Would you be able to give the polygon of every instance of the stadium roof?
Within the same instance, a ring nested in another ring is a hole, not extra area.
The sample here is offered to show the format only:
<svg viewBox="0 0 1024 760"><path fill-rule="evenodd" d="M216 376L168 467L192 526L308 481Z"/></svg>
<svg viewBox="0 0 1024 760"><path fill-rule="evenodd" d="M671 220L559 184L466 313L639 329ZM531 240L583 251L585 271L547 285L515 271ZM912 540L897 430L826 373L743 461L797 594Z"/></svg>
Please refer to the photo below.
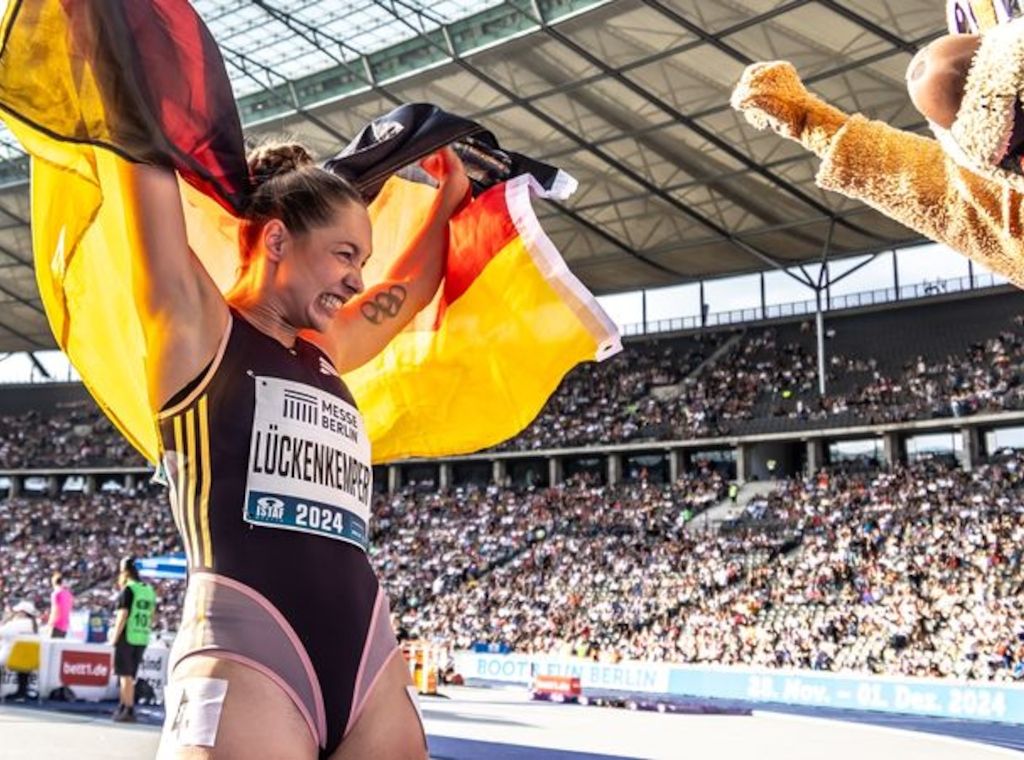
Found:
<svg viewBox="0 0 1024 760"><path fill-rule="evenodd" d="M368 121L401 102L429 101L485 124L510 148L560 166L580 180L580 189L570 201L540 207L543 223L577 275L598 294L630 290L819 261L827 247L831 258L870 253L919 242L920 237L856 202L814 187L817 160L795 145L752 129L728 107L728 95L746 63L783 58L793 62L815 92L848 111L860 111L900 127L921 131L925 126L905 95L904 72L913 52L944 32L942 0L461 0L194 0L223 50L248 134L286 133L298 137L325 156L335 151ZM28 228L27 162L8 134L0 135L0 351L33 350L54 346L35 291Z"/></svg>

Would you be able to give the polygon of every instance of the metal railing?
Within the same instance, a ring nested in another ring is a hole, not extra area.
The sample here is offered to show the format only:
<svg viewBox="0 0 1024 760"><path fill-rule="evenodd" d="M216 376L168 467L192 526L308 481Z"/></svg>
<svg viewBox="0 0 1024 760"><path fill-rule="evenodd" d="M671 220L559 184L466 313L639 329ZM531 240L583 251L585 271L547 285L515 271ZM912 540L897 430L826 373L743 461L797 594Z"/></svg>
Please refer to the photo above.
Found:
<svg viewBox="0 0 1024 760"><path fill-rule="evenodd" d="M754 307L708 314L703 323L699 315L695 315L657 320L650 320L646 323L627 323L619 326L622 336L635 336L736 325L789 317L810 316L816 314L817 304L815 298L801 301L768 305L764 308ZM895 302L942 296L954 293L991 288L1005 284L990 273L980 274L901 286L871 290L831 297L824 306L824 311L839 311Z"/></svg>

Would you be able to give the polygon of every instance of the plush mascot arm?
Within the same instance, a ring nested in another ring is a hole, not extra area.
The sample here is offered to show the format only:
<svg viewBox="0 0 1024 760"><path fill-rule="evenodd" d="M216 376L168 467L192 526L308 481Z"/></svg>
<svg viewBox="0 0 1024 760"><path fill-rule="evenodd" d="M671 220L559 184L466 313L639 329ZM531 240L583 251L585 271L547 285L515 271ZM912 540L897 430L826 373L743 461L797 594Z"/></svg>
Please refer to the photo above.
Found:
<svg viewBox="0 0 1024 760"><path fill-rule="evenodd" d="M1024 206L1021 193L962 168L949 158L937 141L897 129L859 115L849 116L808 92L791 64L784 62L756 63L746 69L730 101L756 127L770 129L800 143L823 159L816 181L820 186L862 201L893 219L937 241L943 242L1024 288Z"/></svg>

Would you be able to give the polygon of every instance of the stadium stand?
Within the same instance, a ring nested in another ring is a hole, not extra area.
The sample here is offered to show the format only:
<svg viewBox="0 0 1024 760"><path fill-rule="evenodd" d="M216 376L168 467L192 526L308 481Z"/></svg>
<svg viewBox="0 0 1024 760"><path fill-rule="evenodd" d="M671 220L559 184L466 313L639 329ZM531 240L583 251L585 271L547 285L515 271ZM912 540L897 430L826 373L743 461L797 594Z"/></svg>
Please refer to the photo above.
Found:
<svg viewBox="0 0 1024 760"><path fill-rule="evenodd" d="M578 480L556 488L533 491L459 489L448 495L407 492L382 498L373 559L391 596L398 629L406 637L423 637L461 648L478 643L505 645L514 650L570 653L610 662L623 658L841 670L1005 680L1024 678L1024 574L1021 563L1024 541L1024 457L1013 455L968 474L940 462L924 462L892 471L786 480L764 500L749 505L740 525L719 533L687 530L687 520L722 497L724 483L714 470L704 469L665 489L643 483L612 488ZM81 605L109 604L116 558L124 553L158 553L173 548L174 529L159 496L105 496L13 501L3 505L5 601L28 598L43 606L49 569L63 565L77 582ZM163 582L160 627L172 630L179 611L181 584Z"/></svg>
<svg viewBox="0 0 1024 760"><path fill-rule="evenodd" d="M889 469L837 467L762 485L718 531L705 530L697 516L728 504L728 483L711 462L691 458L688 469L666 484L637 468L615 486L583 471L550 488L422 481L376 497L372 557L389 594L398 631L457 647L486 646L581 655L608 662L625 659L726 663L994 680L1024 679L1024 455L1004 452L969 472L940 458L899 464ZM535 425L514 443L529 451L570 443L598 445L663 436L788 429L862 421L961 416L1019 407L1024 343L1022 296L1012 294L830 319L828 401L814 407L817 381L813 331L799 321L629 347L621 359L573 372ZM110 608L117 559L125 554L154 555L178 549L165 495L149 486L117 493L67 493L0 500L0 602L7 607L24 597L45 608L50 570L61 567L73 581L80 606ZM3 462L7 468L137 463L98 412L77 404L52 411L20 411L4 418ZM158 630L174 630L180 611L181 583L163 582Z"/></svg>
<svg viewBox="0 0 1024 760"><path fill-rule="evenodd" d="M144 460L125 440L91 400L65 403L42 410L31 410L16 414L0 415L0 469L18 469L110 466L123 467L145 465Z"/></svg>
<svg viewBox="0 0 1024 760"><path fill-rule="evenodd" d="M825 472L811 479L787 481L769 497L767 509L752 507L744 528L716 534L676 530L664 519L676 511L665 501L639 522L613 520L620 503L603 488L586 489L595 521L574 521L573 528L535 543L504 566L405 615L402 621L416 633L464 647L479 641L506 644L514 650L569 653L610 661L629 659L715 663L1007 680L1024 678L1024 576L1021 566L1023 458L1016 455L968 474L939 462L927 462L884 473L832 477ZM621 530L607 529L610 517Z"/></svg>
<svg viewBox="0 0 1024 760"><path fill-rule="evenodd" d="M982 412L1024 408L1024 297L1017 292L832 318L828 320L827 363L828 395L819 399L813 324L806 321L630 343L622 354L605 363L582 365L570 373L534 422L524 432L494 451L524 451L621 443L784 432L943 417L957 418ZM0 469L55 467L141 466L145 464L90 402L80 401L0 416Z"/></svg>
<svg viewBox="0 0 1024 760"><path fill-rule="evenodd" d="M161 554L177 547L177 536L163 489L121 494L64 494L57 498L43 497L7 498L0 501L0 596L5 608L25 598L31 601L43 611L49 604L49 576L54 570L62 569L76 593L76 608L112 611L117 593L115 583L119 559L128 555L143 557ZM171 587L157 589L167 594L156 621L155 630L175 631L180 617L179 589Z"/></svg>
<svg viewBox="0 0 1024 760"><path fill-rule="evenodd" d="M803 537L798 549L782 557L766 572L753 575L745 587L716 601L710 617L684 623L688 633L677 639L676 657L693 661L713 656L727 662L982 679L1021 679L1024 675L1024 573L1021 568L1024 506L1024 458L1016 452L968 473L940 461L928 461L886 472L839 475L820 473L812 478L788 481L761 504L748 506L747 530L756 529L757 521L782 519ZM718 640L712 654L703 654L692 647L695 629Z"/></svg>
<svg viewBox="0 0 1024 760"><path fill-rule="evenodd" d="M657 424L658 405L651 396L652 388L677 386L713 355L716 348L728 339L728 333L711 333L672 340L633 344L621 354L604 363L581 365L570 373L533 423L517 437L496 448L500 450L528 450L572 446L616 443L651 434L650 429Z"/></svg>
<svg viewBox="0 0 1024 760"><path fill-rule="evenodd" d="M827 396L819 399L813 323L808 321L751 327L732 342L722 333L700 353L664 341L652 347L630 342L622 356L603 365L582 367L570 374L535 423L502 449L554 448L642 440L677 440L695 437L768 433L940 417L961 417L979 412L1022 408L1021 365L1024 355L1024 298L1018 292L933 305L929 304L828 319ZM722 344L728 348L691 377L695 358ZM663 361L652 366L650 357L660 349Z"/></svg>

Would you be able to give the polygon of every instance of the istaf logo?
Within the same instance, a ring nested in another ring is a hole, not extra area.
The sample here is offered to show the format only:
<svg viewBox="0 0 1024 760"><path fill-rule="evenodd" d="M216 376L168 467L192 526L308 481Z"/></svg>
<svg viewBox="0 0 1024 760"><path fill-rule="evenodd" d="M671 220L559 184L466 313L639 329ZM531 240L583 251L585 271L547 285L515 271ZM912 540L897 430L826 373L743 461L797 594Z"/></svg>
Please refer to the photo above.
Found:
<svg viewBox="0 0 1024 760"><path fill-rule="evenodd" d="M82 686L106 686L110 680L111 664L111 656L109 653L65 650L60 653L60 681L62 685L69 686L77 685Z"/></svg>

